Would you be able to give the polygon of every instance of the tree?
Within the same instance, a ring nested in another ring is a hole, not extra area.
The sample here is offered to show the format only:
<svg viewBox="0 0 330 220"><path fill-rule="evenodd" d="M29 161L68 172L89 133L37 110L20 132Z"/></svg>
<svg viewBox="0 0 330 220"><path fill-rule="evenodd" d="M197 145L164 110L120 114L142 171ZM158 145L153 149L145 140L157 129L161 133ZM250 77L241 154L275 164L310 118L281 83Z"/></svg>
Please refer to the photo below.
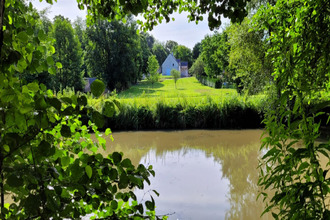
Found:
<svg viewBox="0 0 330 220"><path fill-rule="evenodd" d="M143 33L138 37L140 38L141 54L142 58L141 65L141 72L146 75L148 74L148 59L151 54L152 54L151 50L148 45L148 37L151 37Z"/></svg>
<svg viewBox="0 0 330 220"><path fill-rule="evenodd" d="M320 164L320 156L324 155L329 162L329 154L330 147L329 142L320 144L317 140L320 135L320 124L326 125L329 118L319 119L320 115L324 115L324 107L329 106L328 100L324 101L320 96L321 92L329 93L330 69L330 40L328 36L330 31L330 2L326 0L315 1L311 0L300 0L294 1L278 0L275 6L264 7L256 13L255 23L257 28L267 32L270 36L265 40L269 41L270 47L267 54L272 60L274 67L274 84L275 90L274 99L265 121L268 136L264 138L262 149L267 151L260 164L260 177L259 184L263 187L262 194L266 197L271 197L264 212L271 211L275 219L330 219L330 213L328 200L330 192L330 179L328 175L329 169L329 163L325 167ZM267 195L266 191L269 187L274 188L273 196Z"/></svg>
<svg viewBox="0 0 330 220"><path fill-rule="evenodd" d="M188 62L188 66L189 68L192 64L192 62L193 62L191 49L190 49L187 47L183 45L179 45L177 46L176 46L173 53L174 57L181 60L182 61L186 61Z"/></svg>
<svg viewBox="0 0 330 220"><path fill-rule="evenodd" d="M177 45L178 47L178 43L172 40L168 40L165 45L165 48L169 54L170 53L173 52L175 49Z"/></svg>
<svg viewBox="0 0 330 220"><path fill-rule="evenodd" d="M158 60L159 65L163 65L162 64L165 60L167 58L168 54L165 49L163 45L161 43L157 42L155 43L154 44L152 49L152 53L156 56L157 62Z"/></svg>
<svg viewBox="0 0 330 220"><path fill-rule="evenodd" d="M24 1L18 0L5 2L1 0L0 5L0 99L0 208L0 219L78 219L89 214L104 218L110 217L121 219L138 217L143 218L144 208L142 204L137 202L133 192L129 191L122 192L117 189L143 187L144 182L153 171L143 166L134 167L128 159L124 159L120 153L113 153L105 157L97 153L97 148L103 146L105 141L99 134L97 126L101 127L105 117L87 105L87 97L83 95L58 98L42 84L36 82L25 84L18 76L27 72L31 73L49 71L50 75L56 73L56 67L53 58L56 49L52 46L53 40L47 36L43 30L38 30L37 37L33 31L34 25L38 18L38 14L32 10L32 5L27 6ZM109 118L114 112L115 102L107 101L104 104L103 114ZM146 202L146 207L150 212L151 219L155 205L153 199ZM88 125L83 125L80 120L81 116L90 116L91 120ZM95 132L98 139L95 143L89 137L89 132ZM10 195L14 200L5 201L5 195ZM7 28L4 36L3 27ZM111 133L108 128L106 135Z"/></svg>
<svg viewBox="0 0 330 220"><path fill-rule="evenodd" d="M195 61L199 56L202 50L202 49L201 45L202 46L201 42L199 42L195 44L192 51L192 56Z"/></svg>
<svg viewBox="0 0 330 220"><path fill-rule="evenodd" d="M87 48L87 64L91 76L97 77L103 79L106 83L108 89L112 90L116 89L120 91L121 90L129 87L132 83L136 83L138 79L142 78L142 74L143 66L142 62L143 56L141 49L141 43L139 35L136 33L137 27L135 22L130 16L125 24L119 21L115 21L109 22L105 20L100 20L92 26L86 29L89 42Z"/></svg>
<svg viewBox="0 0 330 220"><path fill-rule="evenodd" d="M224 74L229 64L228 56L229 52L227 33L225 32L221 33L215 32L214 34L210 36L206 36L202 41L202 51L201 55L204 63L205 65L205 72L209 77L214 78L215 78L221 75L225 78L226 81L230 81L230 78L225 74Z"/></svg>
<svg viewBox="0 0 330 220"><path fill-rule="evenodd" d="M197 77L200 76L206 75L205 72L204 68L204 63L201 56L199 56L193 64L189 71L189 72Z"/></svg>
<svg viewBox="0 0 330 220"><path fill-rule="evenodd" d="M172 69L171 72L171 76L172 76L175 83L175 88L177 88L176 85L177 82L180 77L181 76L180 71L176 70L177 69Z"/></svg>
<svg viewBox="0 0 330 220"><path fill-rule="evenodd" d="M160 77L160 74L158 73L159 65L155 55L150 55L148 59L148 73L149 73L147 77L150 82L152 85L153 88L154 83L158 82Z"/></svg>
<svg viewBox="0 0 330 220"><path fill-rule="evenodd" d="M86 33L86 29L87 29L86 25L86 21L79 17L78 16L74 22L73 21L73 26L75 33L77 36L81 45L82 53L82 60L83 60L80 72L81 72L84 77L89 77L86 62L86 51L88 40L87 42Z"/></svg>
<svg viewBox="0 0 330 220"><path fill-rule="evenodd" d="M247 17L241 24L232 24L225 30L228 34L228 41L230 46L229 57L229 65L231 76L234 79L239 80L243 90L249 94L256 94L264 90L264 87L272 82L271 72L272 74L272 66L270 60L266 55L266 52L270 45L264 39L265 35L264 31L249 30L253 28L250 21Z"/></svg>
<svg viewBox="0 0 330 220"><path fill-rule="evenodd" d="M54 53L55 61L62 64L62 68L57 71L55 76L54 85L55 89L58 90L62 88L71 87L75 88L75 90L83 90L83 85L81 68L82 62L82 52L81 45L79 41L78 37L75 33L70 21L62 16L59 15L54 18L54 22L53 27L51 34L55 41L54 47L56 52Z"/></svg>

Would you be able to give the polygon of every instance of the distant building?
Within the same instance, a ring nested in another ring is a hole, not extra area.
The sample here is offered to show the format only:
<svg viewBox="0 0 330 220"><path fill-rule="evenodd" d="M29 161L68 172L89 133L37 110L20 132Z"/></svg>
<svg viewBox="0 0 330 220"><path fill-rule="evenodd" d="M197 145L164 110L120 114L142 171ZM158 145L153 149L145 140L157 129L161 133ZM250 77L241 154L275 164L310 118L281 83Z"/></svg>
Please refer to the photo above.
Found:
<svg viewBox="0 0 330 220"><path fill-rule="evenodd" d="M180 61L180 60L175 58L173 54L174 53L170 53L163 63L161 67L161 69L162 75L169 76L171 75L171 70L174 69L180 71L181 75L181 77L188 77L188 62L184 61Z"/></svg>

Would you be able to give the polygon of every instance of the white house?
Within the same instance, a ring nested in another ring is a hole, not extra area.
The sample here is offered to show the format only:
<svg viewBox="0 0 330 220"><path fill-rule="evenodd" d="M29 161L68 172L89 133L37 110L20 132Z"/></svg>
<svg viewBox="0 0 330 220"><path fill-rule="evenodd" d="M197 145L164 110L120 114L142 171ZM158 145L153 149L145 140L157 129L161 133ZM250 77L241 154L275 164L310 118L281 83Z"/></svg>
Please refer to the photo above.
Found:
<svg viewBox="0 0 330 220"><path fill-rule="evenodd" d="M180 60L175 58L173 54L174 53L170 53L163 63L161 67L161 69L162 75L169 76L171 72L172 69L175 69L181 72L181 77L188 77L188 62L180 61Z"/></svg>

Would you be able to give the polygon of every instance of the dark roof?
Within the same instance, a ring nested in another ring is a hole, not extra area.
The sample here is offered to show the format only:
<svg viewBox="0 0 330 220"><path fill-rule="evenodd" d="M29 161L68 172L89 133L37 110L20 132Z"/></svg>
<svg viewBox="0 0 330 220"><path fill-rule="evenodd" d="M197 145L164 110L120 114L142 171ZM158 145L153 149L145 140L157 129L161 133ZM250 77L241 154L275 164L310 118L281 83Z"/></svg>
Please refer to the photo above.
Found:
<svg viewBox="0 0 330 220"><path fill-rule="evenodd" d="M180 63L180 59L176 59L177 62Z"/></svg>
<svg viewBox="0 0 330 220"><path fill-rule="evenodd" d="M188 66L188 62L184 61L182 61L181 64L181 66Z"/></svg>

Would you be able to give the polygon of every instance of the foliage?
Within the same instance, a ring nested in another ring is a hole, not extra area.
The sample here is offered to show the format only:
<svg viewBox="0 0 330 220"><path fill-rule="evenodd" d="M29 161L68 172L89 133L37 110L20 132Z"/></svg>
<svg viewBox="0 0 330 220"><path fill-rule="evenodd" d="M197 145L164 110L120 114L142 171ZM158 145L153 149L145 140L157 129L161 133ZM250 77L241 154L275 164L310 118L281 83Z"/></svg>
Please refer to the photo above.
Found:
<svg viewBox="0 0 330 220"><path fill-rule="evenodd" d="M274 188L274 193L273 197L262 191L262 195L270 198L266 211L271 211L275 219L330 219L329 203L328 205L330 179L328 174L329 170L329 163L324 166L320 165L320 157L324 156L329 161L329 153L330 147L329 142L323 143L318 143L317 139L320 135L320 122L316 122L316 117L323 114L323 108L330 105L328 101L322 102L320 95L322 91L329 92L330 65L329 52L330 40L328 36L330 29L330 2L326 0L315 1L311 0L298 0L292 1L278 0L275 6L265 7L257 13L256 24L270 33L269 39L271 47L268 51L274 65L274 76L276 89L273 107L269 112L265 122L268 134L261 149L268 149L261 162L260 167L261 176L259 182L263 189ZM327 116L323 123L327 123L329 117ZM311 103L318 103L312 107Z"/></svg>
<svg viewBox="0 0 330 220"><path fill-rule="evenodd" d="M107 156L103 156L97 152L100 146L105 146L105 141L98 131L97 126L102 127L104 116L87 105L87 99L85 95L58 98L42 84L35 82L26 84L18 77L25 72L34 73L48 71L54 75L59 64L55 64L53 57L55 50L50 39L41 28L35 37L34 26L38 20L38 14L32 10L32 4L25 5L25 1L6 1L6 5L2 0L0 6L0 63L0 131L0 195L0 219L77 219L90 214L100 218L144 218L144 209L148 209L146 218L154 218L154 210L155 206L153 198L145 203L145 208L137 199L131 189L135 187L143 189L144 181L149 182L149 176L155 174L151 167L146 168L142 164L135 168L128 159L124 159L121 153L115 152ZM114 112L115 102L107 100L104 104L103 115L110 117ZM92 117L86 126L80 121L80 117ZM90 137L89 132L95 132L97 139L96 144ZM106 135L110 135L111 131L107 128Z"/></svg>
<svg viewBox="0 0 330 220"><path fill-rule="evenodd" d="M141 51L140 39L136 32L137 28L136 24L130 17L126 24L119 21L115 21L109 22L105 20L99 20L93 25L87 28L87 35L89 42L87 48L87 64L91 76L100 78L106 82L108 89L112 90L116 89L120 91L121 90L129 87L131 83L136 83L142 76L143 64L142 66L143 59Z"/></svg>
<svg viewBox="0 0 330 220"><path fill-rule="evenodd" d="M104 83L100 80L96 79L97 80L94 80L92 84L90 86L92 94L96 97L99 97L104 92L105 88L105 87Z"/></svg>
<svg viewBox="0 0 330 220"><path fill-rule="evenodd" d="M188 47L181 45L179 45L175 47L173 54L176 59L181 59L179 60L188 62L188 66L191 66L192 64L193 59L192 58L192 53L191 49L187 48Z"/></svg>
<svg viewBox="0 0 330 220"><path fill-rule="evenodd" d="M170 53L173 52L178 45L178 43L174 41L170 40L168 40L165 45L165 49Z"/></svg>
<svg viewBox="0 0 330 220"><path fill-rule="evenodd" d="M220 78L213 78L202 75L199 75L195 78L199 79L197 80L204 85L214 88L222 88L223 82Z"/></svg>
<svg viewBox="0 0 330 220"><path fill-rule="evenodd" d="M181 75L180 71L173 69L171 71L171 76L172 76L175 83L175 87L176 89L176 84L178 80L179 78L180 80Z"/></svg>
<svg viewBox="0 0 330 220"><path fill-rule="evenodd" d="M238 3L237 0L231 0L220 2L215 0L209 1L203 1L197 2L194 0L189 0L181 1L183 0L166 1L156 0L148 1L144 0L138 1L130 1L128 2L124 1L110 0L103 4L94 4L94 0L77 0L79 9L87 8L89 16L89 21L94 21L101 17L108 18L112 20L125 18L127 14L132 14L134 15L143 14L145 21L138 21L146 31L151 29L165 19L168 23L170 20L170 15L178 10L180 12L185 11L189 12L188 17L189 21L195 21L197 22L203 20L203 14L208 14L208 24L211 29L218 28L221 24L221 15L228 17L231 21L236 22L242 21L247 14L246 5L251 0L240 0Z"/></svg>
<svg viewBox="0 0 330 220"><path fill-rule="evenodd" d="M229 49L227 41L227 33L225 32L221 33L215 32L213 35L209 36L209 35L205 37L202 41L202 51L201 55L204 63L205 65L205 72L209 77L214 78L221 75L228 81L231 80L227 76L225 71L227 68L229 63L228 58Z"/></svg>
<svg viewBox="0 0 330 220"><path fill-rule="evenodd" d="M167 57L169 53L167 52L162 44L158 42L157 42L153 44L152 52L154 56L155 55L157 60L159 64L159 66L160 64L161 66Z"/></svg>
<svg viewBox="0 0 330 220"><path fill-rule="evenodd" d="M269 46L266 41L263 40L265 36L264 31L260 31L252 30L252 25L249 19L246 18L241 24L232 24L225 30L228 34L228 41L230 45L229 58L229 72L231 73L231 77L242 84L237 86L244 88L242 89L249 94L256 94L259 92L263 91L265 86L269 84L272 80L271 74L272 70L271 64L269 58L265 57L267 49Z"/></svg>
<svg viewBox="0 0 330 220"><path fill-rule="evenodd" d="M198 76L206 75L205 72L205 65L203 61L201 56L199 56L193 64L189 70L189 72L197 77Z"/></svg>
<svg viewBox="0 0 330 220"><path fill-rule="evenodd" d="M55 59L55 62L61 63L61 68L56 72L54 82L54 86L56 90L67 87L73 87L77 90L82 90L83 86L81 67L82 65L82 52L81 45L78 38L75 34L70 21L62 16L59 15L54 18L54 22L51 34L55 41L54 46L56 51L54 55Z"/></svg>
<svg viewBox="0 0 330 220"><path fill-rule="evenodd" d="M106 123L111 124L114 130L139 130L162 129L233 129L262 128L261 122L263 118L262 103L253 100L247 101L243 101L242 97L234 96L220 97L216 99L206 96L197 98L193 97L164 98L159 96L153 101L146 98L136 98L128 100L122 100L120 112L116 112L113 118L108 118Z"/></svg>
<svg viewBox="0 0 330 220"><path fill-rule="evenodd" d="M148 71L149 73L147 77L149 81L152 85L153 88L154 83L158 82L160 77L160 74L158 73L159 65L155 55L151 55L148 59Z"/></svg>
<svg viewBox="0 0 330 220"><path fill-rule="evenodd" d="M201 45L202 46L201 42L199 42L195 44L192 51L192 56L195 61L199 56L202 50L202 49Z"/></svg>

